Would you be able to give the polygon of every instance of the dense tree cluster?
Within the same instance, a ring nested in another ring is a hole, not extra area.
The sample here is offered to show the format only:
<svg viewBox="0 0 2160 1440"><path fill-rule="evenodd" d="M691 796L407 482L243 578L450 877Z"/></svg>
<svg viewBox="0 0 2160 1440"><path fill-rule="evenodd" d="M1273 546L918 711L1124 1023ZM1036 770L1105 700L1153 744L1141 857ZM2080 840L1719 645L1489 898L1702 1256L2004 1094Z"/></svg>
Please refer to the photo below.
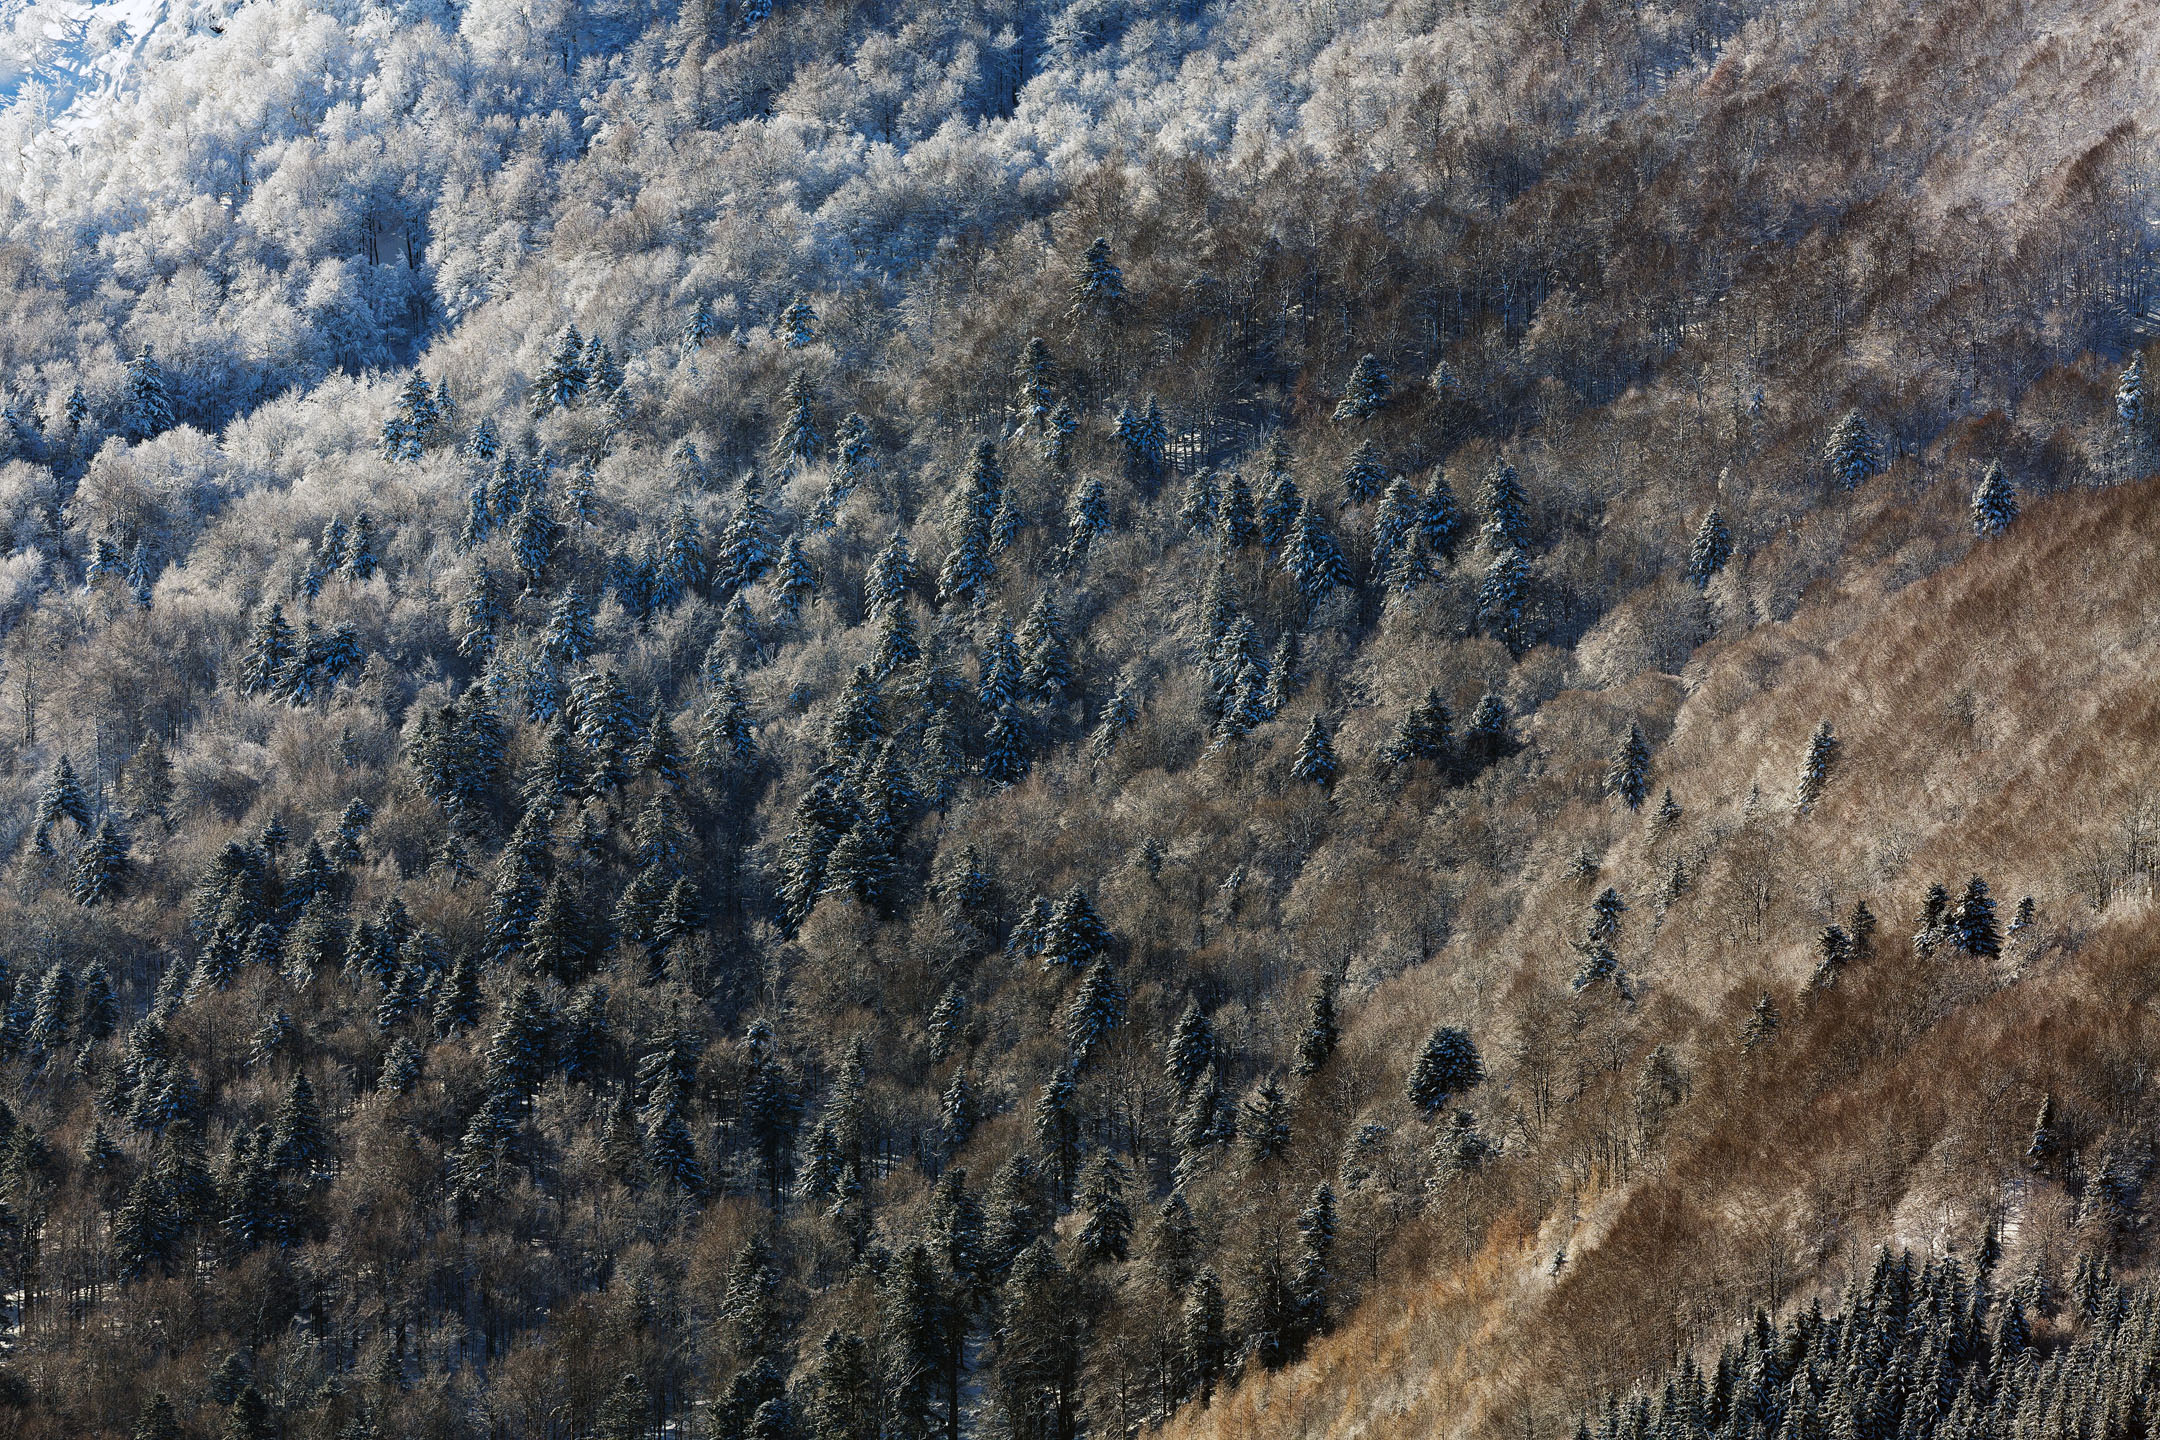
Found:
<svg viewBox="0 0 2160 1440"><path fill-rule="evenodd" d="M162 47L95 126L56 127L34 87L5 111L7 326L0 326L0 691L10 723L0 990L0 1426L25 1434L690 1436L806 1440L1132 1433L1323 1345L1404 1252L1451 1264L1498 1214L1561 1206L1643 1163L1693 1084L1776 1067L1811 1016L1872 984L1874 914L1846 893L1787 935L1815 968L1670 981L1654 953L1691 925L1760 960L1779 882L1764 835L1831 820L1856 769L1829 722L1777 738L1793 808L1696 794L1664 764L1667 718L1632 680L1678 674L1699 642L1787 615L1864 525L1909 528L1936 439L2086 351L2118 354L2145 251L2111 242L2144 177L2102 155L2060 234L1867 298L1804 235L1911 257L1918 242L1876 203L1884 173L1721 50L1762 45L1765 75L1800 62L1717 3L1557 22L1537 8L998 4L902 14L870 4L315 9L259 0ZM1993 428L1952 496L1957 545L2015 546L2021 498L2147 443L2142 360ZM1788 1414L1869 1437L1894 1427L1821 1326L1734 1356L1777 1375L1754 1409L1691 1379L1662 1426L1777 1438ZM1922 1298L1945 1415L2003 1394L1973 1329L1981 1291L1931 1270L1864 1345L1879 1372ZM2006 935L1979 876L1922 901L1913 949L1939 973L2016 964L2039 928L2029 900ZM1902 385L1866 370L1865 323L2025 327ZM1773 174L1833 175L1801 206L1758 171L1684 182L1709 141ZM1483 954L1517 912L1564 907L1539 954ZM1365 1003L1416 970L1423 1008ZM1581 125L1586 97L1643 125Z"/></svg>

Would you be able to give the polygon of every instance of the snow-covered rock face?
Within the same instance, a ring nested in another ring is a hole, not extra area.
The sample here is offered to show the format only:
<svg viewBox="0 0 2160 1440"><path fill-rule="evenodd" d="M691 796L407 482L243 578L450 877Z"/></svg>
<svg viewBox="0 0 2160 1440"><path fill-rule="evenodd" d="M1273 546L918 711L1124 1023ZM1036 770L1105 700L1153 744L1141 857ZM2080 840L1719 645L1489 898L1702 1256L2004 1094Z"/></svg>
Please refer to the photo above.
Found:
<svg viewBox="0 0 2160 1440"><path fill-rule="evenodd" d="M147 64L219 33L239 0L0 0L0 101L11 100L41 88L45 113L64 127L94 122L106 102L135 85Z"/></svg>

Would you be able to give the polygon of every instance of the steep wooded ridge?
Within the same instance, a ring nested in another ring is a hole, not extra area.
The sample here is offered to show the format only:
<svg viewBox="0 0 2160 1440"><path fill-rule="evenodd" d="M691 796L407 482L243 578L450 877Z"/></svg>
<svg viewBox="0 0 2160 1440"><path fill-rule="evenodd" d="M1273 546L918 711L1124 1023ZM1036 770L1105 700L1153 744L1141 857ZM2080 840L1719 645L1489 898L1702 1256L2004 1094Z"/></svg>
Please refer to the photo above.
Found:
<svg viewBox="0 0 2160 1440"><path fill-rule="evenodd" d="M2160 437L2142 355L2156 266L2140 98L2156 38L2136 6L1113 4L323 5L253 0L140 69L93 126L57 129L35 85L2 114L0 692L11 729L0 796L0 1430L26 1437L662 1437L853 1440L1164 1433L1664 1437L2146 1436L2157 1324L2142 1281L2153 1132L2154 655Z"/></svg>

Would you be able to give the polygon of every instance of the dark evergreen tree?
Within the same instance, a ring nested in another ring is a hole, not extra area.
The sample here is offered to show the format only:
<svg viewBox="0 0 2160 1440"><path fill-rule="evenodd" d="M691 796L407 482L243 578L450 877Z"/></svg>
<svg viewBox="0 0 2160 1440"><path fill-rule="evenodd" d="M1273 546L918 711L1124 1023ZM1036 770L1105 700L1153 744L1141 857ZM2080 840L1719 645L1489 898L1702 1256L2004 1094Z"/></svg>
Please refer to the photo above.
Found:
<svg viewBox="0 0 2160 1440"><path fill-rule="evenodd" d="M1392 490L1390 470L1380 458L1377 447L1368 439L1360 444L1347 461L1340 479L1341 502L1347 506L1362 505L1381 495L1384 490ZM1375 568L1381 563L1375 559Z"/></svg>
<svg viewBox="0 0 2160 1440"><path fill-rule="evenodd" d="M1975 873L1970 879L1956 908L1951 924L1952 933L1957 949L1966 954L1992 960L2000 955L2002 942L1993 900L1986 882Z"/></svg>
<svg viewBox="0 0 2160 1440"><path fill-rule="evenodd" d="M1306 1023L1300 1033L1295 1056L1294 1073L1301 1078L1308 1078L1318 1073L1333 1055L1339 1042L1340 1030L1336 1002L1336 984L1333 976L1323 975L1314 988L1308 1002Z"/></svg>
<svg viewBox="0 0 2160 1440"><path fill-rule="evenodd" d="M1333 419L1338 422L1364 420L1386 406L1392 394L1392 380L1375 355L1368 353L1361 356L1347 382L1344 392L1333 413Z"/></svg>
<svg viewBox="0 0 2160 1440"><path fill-rule="evenodd" d="M1996 461L1989 465L1973 495L1971 509L1975 534L1981 538L1990 538L2004 532L2015 522L2019 514L2019 499L2016 485L2009 479L2000 462Z"/></svg>
<svg viewBox="0 0 2160 1440"><path fill-rule="evenodd" d="M1844 490L1852 490L1885 468L1880 445L1857 409L1848 412L1834 428L1825 445L1824 462L1834 483Z"/></svg>
<svg viewBox="0 0 2160 1440"><path fill-rule="evenodd" d="M1480 496L1480 507L1485 517L1481 533L1486 544L1497 552L1528 551L1530 535L1525 498L1518 475L1511 464L1501 459L1489 471Z"/></svg>
<svg viewBox="0 0 2160 1440"><path fill-rule="evenodd" d="M1339 767L1339 762L1331 739L1321 716L1315 712L1292 760L1291 773L1297 779L1325 787L1332 785Z"/></svg>
<svg viewBox="0 0 2160 1440"><path fill-rule="evenodd" d="M1631 810L1638 810L1647 797L1649 781L1649 750L1638 726L1632 725L1616 751L1605 778L1606 790Z"/></svg>
<svg viewBox="0 0 2160 1440"><path fill-rule="evenodd" d="M1693 539L1688 560L1687 577L1698 589L1706 588L1712 578L1726 567L1733 553L1733 542L1719 509L1714 505L1705 515Z"/></svg>
<svg viewBox="0 0 2160 1440"><path fill-rule="evenodd" d="M1262 1080L1245 1102L1238 1126L1245 1143L1248 1161L1256 1167L1281 1157L1288 1150L1291 1140L1290 1108L1288 1099L1274 1078L1269 1077Z"/></svg>
<svg viewBox="0 0 2160 1440"><path fill-rule="evenodd" d="M1452 716L1437 687L1432 687L1407 713L1396 735L1383 753L1383 758L1392 764L1406 764L1421 760L1443 762L1448 759L1452 738Z"/></svg>
<svg viewBox="0 0 2160 1440"><path fill-rule="evenodd" d="M1824 719L1814 732L1802 764L1796 791L1796 805L1804 811L1819 799L1828 780L1835 762L1839 744L1828 721Z"/></svg>
<svg viewBox="0 0 2160 1440"><path fill-rule="evenodd" d="M119 897L126 890L131 870L130 845L127 839L109 813L99 821L89 840L78 850L72 884L74 899L84 907L95 907Z"/></svg>
<svg viewBox="0 0 2160 1440"><path fill-rule="evenodd" d="M1469 1035L1459 1028L1443 1026L1433 1032L1421 1048L1409 1075L1407 1088L1410 1101L1428 1115L1435 1114L1455 1098L1484 1082L1485 1073L1481 1058Z"/></svg>

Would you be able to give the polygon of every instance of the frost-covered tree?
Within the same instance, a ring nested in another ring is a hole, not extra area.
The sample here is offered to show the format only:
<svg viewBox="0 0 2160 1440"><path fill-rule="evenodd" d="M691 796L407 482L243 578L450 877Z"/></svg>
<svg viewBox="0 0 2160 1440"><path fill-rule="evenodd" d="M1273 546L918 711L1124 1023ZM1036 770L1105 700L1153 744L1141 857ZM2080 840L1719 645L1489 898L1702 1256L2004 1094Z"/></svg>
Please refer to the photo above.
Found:
<svg viewBox="0 0 2160 1440"><path fill-rule="evenodd" d="M1850 410L1836 425L1825 443L1824 463L1834 483L1843 489L1852 490L1883 469L1884 462L1880 444L1858 410Z"/></svg>
<svg viewBox="0 0 2160 1440"><path fill-rule="evenodd" d="M1480 494L1480 507L1485 517L1481 533L1486 544L1496 551L1527 551L1530 536L1525 497L1515 468L1505 460L1498 460L1489 471Z"/></svg>
<svg viewBox="0 0 2160 1440"><path fill-rule="evenodd" d="M1330 736L1321 716L1315 712L1292 760L1291 773L1297 779L1324 787L1332 785L1339 768L1339 762Z"/></svg>
<svg viewBox="0 0 2160 1440"><path fill-rule="evenodd" d="M124 417L123 426L130 439L146 440L171 429L177 422L167 389L164 372L152 352L152 347L146 342L127 363Z"/></svg>
<svg viewBox="0 0 2160 1440"><path fill-rule="evenodd" d="M1647 797L1649 782L1649 750L1638 725L1631 725L1630 730L1617 747L1605 777L1606 790L1631 810L1638 810Z"/></svg>
<svg viewBox="0 0 2160 1440"><path fill-rule="evenodd" d="M1974 493L1970 504L1975 535L1981 538L1991 538L2004 532L2017 520L2020 508L2017 487L2005 472L2000 461L1990 463Z"/></svg>
<svg viewBox="0 0 2160 1440"><path fill-rule="evenodd" d="M1038 430L1047 425L1058 398L1055 389L1053 364L1046 342L1039 336L1033 336L1025 345L1014 371L1014 405L1018 425L1024 429Z"/></svg>
<svg viewBox="0 0 2160 1440"><path fill-rule="evenodd" d="M1075 267L1068 291L1068 317L1077 328L1092 328L1113 322L1121 315L1127 297L1122 271L1112 258L1112 250L1106 237L1098 236L1091 242Z"/></svg>
<svg viewBox="0 0 2160 1440"><path fill-rule="evenodd" d="M1333 419L1338 422L1361 420L1369 417L1385 407L1392 395L1392 381L1387 371L1374 354L1366 353L1358 361L1347 382L1343 393L1333 413Z"/></svg>
<svg viewBox="0 0 2160 1440"><path fill-rule="evenodd" d="M798 295L781 312L776 323L776 331L785 346L790 349L803 349L814 343L818 337L819 316L804 296Z"/></svg>
<svg viewBox="0 0 2160 1440"><path fill-rule="evenodd" d="M1801 766L1796 792L1796 805L1801 811L1811 807L1820 797L1827 783L1836 760L1839 743L1828 720L1821 721L1812 736Z"/></svg>
<svg viewBox="0 0 2160 1440"><path fill-rule="evenodd" d="M574 323L560 332L548 360L531 384L530 407L534 416L544 416L556 410L571 407L584 397L593 380L585 361L585 342Z"/></svg>
<svg viewBox="0 0 2160 1440"><path fill-rule="evenodd" d="M2133 353L2129 363L2120 374L2114 396L2115 413L2119 421L2134 434L2141 434L2146 423L2147 409L2145 372L2141 353Z"/></svg>
<svg viewBox="0 0 2160 1440"><path fill-rule="evenodd" d="M784 398L786 413L770 447L770 455L775 464L783 468L813 463L823 451L824 440L816 422L813 406L814 391L806 373L799 369L789 382Z"/></svg>
<svg viewBox="0 0 2160 1440"><path fill-rule="evenodd" d="M1705 515L1696 532L1691 545L1686 576L1699 589L1706 588L1711 580L1726 567L1733 553L1733 543L1719 508L1713 505Z"/></svg>
<svg viewBox="0 0 2160 1440"><path fill-rule="evenodd" d="M1460 1028L1443 1026L1434 1030L1420 1049L1407 1078L1407 1094L1412 1103L1428 1115L1436 1114L1453 1098L1477 1087L1486 1078L1482 1060L1470 1036Z"/></svg>

